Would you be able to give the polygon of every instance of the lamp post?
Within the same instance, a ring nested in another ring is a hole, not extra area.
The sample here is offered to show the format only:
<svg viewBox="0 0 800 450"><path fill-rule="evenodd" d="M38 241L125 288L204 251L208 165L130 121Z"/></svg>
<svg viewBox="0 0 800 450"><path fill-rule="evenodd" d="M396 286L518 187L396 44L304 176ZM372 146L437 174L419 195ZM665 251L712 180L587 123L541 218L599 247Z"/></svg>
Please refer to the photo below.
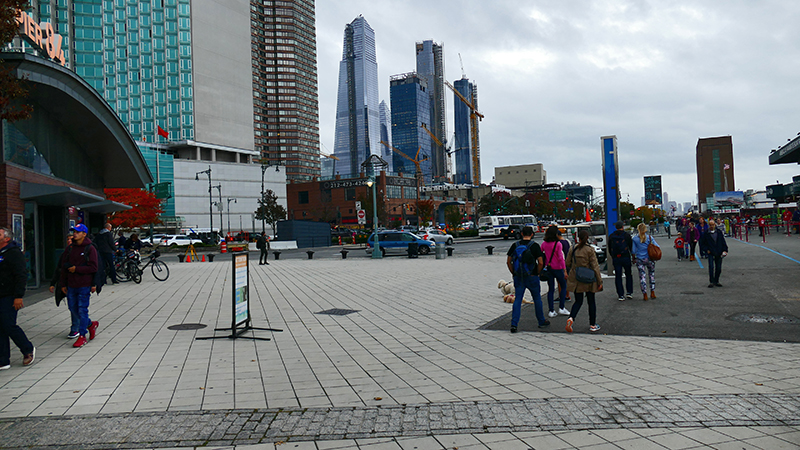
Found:
<svg viewBox="0 0 800 450"><path fill-rule="evenodd" d="M235 198L227 198L227 205L228 225L228 233L231 233L230 222L230 205L231 201L234 201L232 202L237 203L237 199Z"/></svg>
<svg viewBox="0 0 800 450"><path fill-rule="evenodd" d="M207 170L201 171L196 173L196 181L199 181L199 174L206 174L208 177L209 186L208 190L209 194L209 224L210 232L214 233L213 232L213 210L212 187L211 174L212 172L210 164Z"/></svg>
<svg viewBox="0 0 800 450"><path fill-rule="evenodd" d="M218 208L220 216L220 235L222 230L223 219L222 215L223 207L221 192L221 184L218 185L214 186L212 186L213 188L218 190L219 200L220 201L215 203L218 205ZM212 232L213 234L213 229Z"/></svg>
<svg viewBox="0 0 800 450"><path fill-rule="evenodd" d="M378 226L376 194L376 186L377 182L374 177L369 177L367 182L367 186L372 188L373 206L373 217L374 239L374 248L372 252L372 259L381 259L383 255L380 250L379 238L378 233Z"/></svg>

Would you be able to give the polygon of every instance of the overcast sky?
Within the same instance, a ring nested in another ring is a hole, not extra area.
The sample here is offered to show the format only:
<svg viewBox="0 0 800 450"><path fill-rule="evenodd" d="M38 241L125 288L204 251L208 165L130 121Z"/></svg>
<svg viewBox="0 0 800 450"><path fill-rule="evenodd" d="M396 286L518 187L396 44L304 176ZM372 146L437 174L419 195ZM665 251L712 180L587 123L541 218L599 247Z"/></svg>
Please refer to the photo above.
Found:
<svg viewBox="0 0 800 450"><path fill-rule="evenodd" d="M496 166L543 163L549 182L574 181L602 188L600 136L617 135L622 199L640 204L643 193L643 175L662 175L663 189L672 201L696 202L695 149L698 137L733 136L736 189L764 189L767 184L790 183L792 175L800 175L799 165L768 166L769 151L800 133L800 0L642 1L503 1L320 0L316 1L318 53L320 136L324 151L333 151L337 82L344 26L362 14L375 31L381 100L389 101L389 76L415 70L415 43L429 38L444 44L447 80L461 79L460 52L467 77L478 83L479 108L485 116L480 129L482 182L490 183ZM447 91L448 135L452 138L453 96Z"/></svg>

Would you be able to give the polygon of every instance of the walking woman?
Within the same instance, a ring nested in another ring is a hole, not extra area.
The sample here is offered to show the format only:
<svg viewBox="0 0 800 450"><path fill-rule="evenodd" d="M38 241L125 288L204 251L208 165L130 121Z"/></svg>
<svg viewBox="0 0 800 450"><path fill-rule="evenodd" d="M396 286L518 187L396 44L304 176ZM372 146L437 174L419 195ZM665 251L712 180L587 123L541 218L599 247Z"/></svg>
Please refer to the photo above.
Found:
<svg viewBox="0 0 800 450"><path fill-rule="evenodd" d="M579 242L571 249L567 258L570 268L567 280L568 289L574 293L574 301L566 326L566 331L571 333L573 329L573 323L583 303L584 294L586 294L589 312L590 331L595 332L601 329L596 322L596 310L595 293L603 290L603 283L598 262L594 249L588 244L589 234L587 230L581 230L578 234ZM587 279L585 274L578 275L578 268L587 269L595 276Z"/></svg>
<svg viewBox="0 0 800 450"><path fill-rule="evenodd" d="M548 289L547 297L549 308L549 318L555 317L559 314L564 315L568 315L571 313L565 308L566 294L565 264L564 255L562 248L562 241L559 240L558 233L558 228L555 226L551 226L546 229L544 241L541 246L542 251L544 254L544 267L550 266L552 277L547 279ZM557 313L554 306L555 282L558 281L559 293L559 309Z"/></svg>
<svg viewBox="0 0 800 450"><path fill-rule="evenodd" d="M655 288L655 262L650 260L648 253L648 244L653 244L660 247L652 236L646 234L647 226L641 222L637 228L638 234L632 238L633 250L633 257L639 273L640 284L644 302L648 300L648 287L647 276L649 273L650 294L650 298L656 299Z"/></svg>
<svg viewBox="0 0 800 450"><path fill-rule="evenodd" d="M695 261L695 252L696 246L700 239L700 234L695 226L694 222L690 222L686 230L686 236L685 238L689 245L689 261Z"/></svg>

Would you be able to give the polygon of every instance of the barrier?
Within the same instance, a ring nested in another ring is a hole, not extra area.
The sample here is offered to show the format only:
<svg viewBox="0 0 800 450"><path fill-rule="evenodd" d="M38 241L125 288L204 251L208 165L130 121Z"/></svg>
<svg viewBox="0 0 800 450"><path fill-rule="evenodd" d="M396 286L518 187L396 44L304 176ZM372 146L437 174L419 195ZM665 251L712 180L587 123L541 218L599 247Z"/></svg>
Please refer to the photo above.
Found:
<svg viewBox="0 0 800 450"><path fill-rule="evenodd" d="M221 253L227 253L227 242L224 240L222 240L221 243Z"/></svg>

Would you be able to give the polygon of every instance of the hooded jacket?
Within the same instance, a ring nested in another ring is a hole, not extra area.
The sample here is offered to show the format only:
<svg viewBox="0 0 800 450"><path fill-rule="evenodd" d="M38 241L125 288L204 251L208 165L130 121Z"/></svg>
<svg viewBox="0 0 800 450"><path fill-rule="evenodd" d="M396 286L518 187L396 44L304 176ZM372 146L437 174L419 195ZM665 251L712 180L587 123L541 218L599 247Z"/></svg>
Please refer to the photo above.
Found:
<svg viewBox="0 0 800 450"><path fill-rule="evenodd" d="M25 259L19 246L15 241L9 241L8 245L0 250L0 297L5 297L22 298L26 292L27 280L27 271Z"/></svg>
<svg viewBox="0 0 800 450"><path fill-rule="evenodd" d="M89 287L93 286L93 281L95 274L98 270L98 253L95 247L91 243L90 239L86 237L81 244L75 242L65 250L65 253L69 252L63 260L63 264L61 268L60 286L72 288ZM74 273L70 273L68 269L74 265L76 268Z"/></svg>

